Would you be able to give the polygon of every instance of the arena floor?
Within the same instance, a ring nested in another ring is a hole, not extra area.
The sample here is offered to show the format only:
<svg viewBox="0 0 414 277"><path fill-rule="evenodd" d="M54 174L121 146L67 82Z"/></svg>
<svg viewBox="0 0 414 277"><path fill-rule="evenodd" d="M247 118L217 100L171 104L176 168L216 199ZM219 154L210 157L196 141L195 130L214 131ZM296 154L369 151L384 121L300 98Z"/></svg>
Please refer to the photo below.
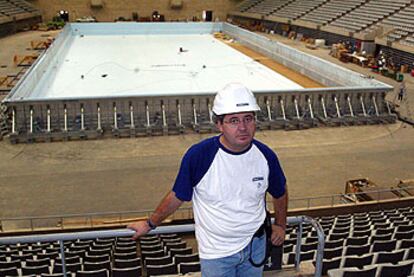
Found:
<svg viewBox="0 0 414 277"><path fill-rule="evenodd" d="M113 139L103 140L11 145L7 140L0 142L0 217L35 216L76 213L120 211L152 209L171 186L176 175L181 157L187 148L208 135L184 135L186 136L151 137L132 139ZM271 146L278 154L288 179L290 198L321 196L344 192L345 180L361 177L368 177L379 185L385 187L395 185L399 179L414 179L414 128L401 122L393 125L310 129L299 131L269 131L257 133L257 138ZM24 50L30 40L29 34L18 34L0 40L0 49L6 44L13 44L13 40L18 40L14 49ZM407 115L411 115L413 94L411 77L409 81L408 97L403 103L399 103ZM328 58L326 49L320 49L311 53ZM0 57L0 63L7 63L10 56L5 57L2 50ZM305 47L298 42L286 41L300 49ZM371 74L368 70L357 67L363 74ZM392 80L379 80L396 85ZM23 36L28 40L23 44ZM393 99L395 93L388 96ZM39 36L39 32L32 35Z"/></svg>

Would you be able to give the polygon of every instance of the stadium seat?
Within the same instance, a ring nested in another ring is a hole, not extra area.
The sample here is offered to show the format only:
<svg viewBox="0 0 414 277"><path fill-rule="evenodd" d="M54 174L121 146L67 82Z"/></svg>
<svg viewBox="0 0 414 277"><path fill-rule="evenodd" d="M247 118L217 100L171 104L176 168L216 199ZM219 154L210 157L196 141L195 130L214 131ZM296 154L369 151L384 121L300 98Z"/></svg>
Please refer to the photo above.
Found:
<svg viewBox="0 0 414 277"><path fill-rule="evenodd" d="M137 254L136 252L132 252L130 253L114 253L113 255L113 259L116 260L129 260L137 258Z"/></svg>
<svg viewBox="0 0 414 277"><path fill-rule="evenodd" d="M70 264L81 263L81 258L78 256L75 256L71 257L65 257L65 262L66 264ZM62 259L60 258L56 258L55 261L55 263L62 264Z"/></svg>
<svg viewBox="0 0 414 277"><path fill-rule="evenodd" d="M154 276L172 274L176 274L178 273L177 266L173 263L165 265L151 265L147 266L147 276Z"/></svg>
<svg viewBox="0 0 414 277"><path fill-rule="evenodd" d="M364 245L368 243L369 237L367 236L363 237L348 237L345 241L345 246L351 246L360 245L358 246Z"/></svg>
<svg viewBox="0 0 414 277"><path fill-rule="evenodd" d="M136 249L137 245L136 241L117 241L116 243L116 247L114 248L119 247L130 247L134 246Z"/></svg>
<svg viewBox="0 0 414 277"><path fill-rule="evenodd" d="M372 233L372 230L368 229L369 230L359 231L353 231L352 234L353 237L363 237L367 236L370 237Z"/></svg>
<svg viewBox="0 0 414 277"><path fill-rule="evenodd" d="M160 243L156 243L158 244L142 244L141 247L141 251L154 251L163 250L163 245Z"/></svg>
<svg viewBox="0 0 414 277"><path fill-rule="evenodd" d="M165 265L169 264L173 262L173 258L169 255L165 255L167 256L157 257L146 257L144 260L144 264L145 266L152 265Z"/></svg>
<svg viewBox="0 0 414 277"><path fill-rule="evenodd" d="M81 270L82 269L82 265L79 261L78 263L72 263L74 264L67 263L65 264L66 268L66 271L70 272L75 273ZM62 264L58 263L55 263L53 267L53 274L60 273L62 273Z"/></svg>
<svg viewBox="0 0 414 277"><path fill-rule="evenodd" d="M403 261L397 264L384 264L378 265L378 273L377 277L404 277L409 276L412 272L414 261L410 260L412 261Z"/></svg>
<svg viewBox="0 0 414 277"><path fill-rule="evenodd" d="M187 246L186 242L184 241L180 241L182 242L167 242L164 244L164 248L166 252L170 250L172 248L186 248Z"/></svg>
<svg viewBox="0 0 414 277"><path fill-rule="evenodd" d="M200 272L200 262L184 262L178 264L178 272L181 274L185 274L195 272Z"/></svg>
<svg viewBox="0 0 414 277"><path fill-rule="evenodd" d="M411 231L396 231L393 236L393 240L411 239L414 237L414 230L409 230ZM402 227L401 225L400 227Z"/></svg>
<svg viewBox="0 0 414 277"><path fill-rule="evenodd" d="M112 252L112 248L108 247L100 249L90 249L88 252L89 255L93 256L110 255L111 255Z"/></svg>
<svg viewBox="0 0 414 277"><path fill-rule="evenodd" d="M197 262L199 261L199 257L198 253L193 253L195 254L183 254L185 255L180 254L176 254L174 257L174 263L177 264L185 262Z"/></svg>
<svg viewBox="0 0 414 277"><path fill-rule="evenodd" d="M33 259L33 254L29 253L25 254L21 254L23 255L15 254L10 255L12 261L13 260L19 261L21 262L25 261L29 259Z"/></svg>
<svg viewBox="0 0 414 277"><path fill-rule="evenodd" d="M127 247L117 246L115 248L115 252L118 253L127 253L136 252L137 250L137 249L136 245L131 245L133 246L125 246Z"/></svg>
<svg viewBox="0 0 414 277"><path fill-rule="evenodd" d="M376 277L377 268L375 267L368 269L361 269L354 267L350 267L352 268L346 268L332 269L328 271L328 276L331 277Z"/></svg>
<svg viewBox="0 0 414 277"><path fill-rule="evenodd" d="M0 268L0 277L7 277L5 276L15 277L19 276L18 270L17 267L11 267L9 268Z"/></svg>
<svg viewBox="0 0 414 277"><path fill-rule="evenodd" d="M371 245L369 244L365 244L367 245L352 245L345 247L344 254L346 256L350 256L354 255L361 256L370 253Z"/></svg>
<svg viewBox="0 0 414 277"><path fill-rule="evenodd" d="M177 254L192 254L192 248L190 247L186 247L188 248L171 248L169 251L169 252L171 256L175 256Z"/></svg>
<svg viewBox="0 0 414 277"><path fill-rule="evenodd" d="M88 271L94 271L103 269L107 269L108 271L111 269L111 265L110 260L106 260L108 261L98 262L84 262L83 265L83 270Z"/></svg>
<svg viewBox="0 0 414 277"><path fill-rule="evenodd" d="M391 252L380 252L375 254L373 263L379 264L382 263L389 263L396 264L401 261L403 260L405 254L405 250L401 249L402 250L398 250Z"/></svg>
<svg viewBox="0 0 414 277"><path fill-rule="evenodd" d="M372 264L373 259L374 255L372 254L364 254L366 255L358 256L345 256L342 260L341 267L356 267L362 269L364 266Z"/></svg>
<svg viewBox="0 0 414 277"><path fill-rule="evenodd" d="M20 268L21 266L21 262L17 260L12 260L10 261L4 262L0 262L0 269L4 269L16 267L16 268Z"/></svg>
<svg viewBox="0 0 414 277"><path fill-rule="evenodd" d="M97 263L98 262L105 262L111 259L109 255L105 255L93 256L86 254L85 259L84 257L83 262Z"/></svg>
<svg viewBox="0 0 414 277"><path fill-rule="evenodd" d="M148 251L143 251L142 249L141 254L143 258L150 257L163 257L165 254L164 250L160 249L162 250Z"/></svg>
<svg viewBox="0 0 414 277"><path fill-rule="evenodd" d="M344 243L344 239L340 239L338 240L326 240L325 243L325 249L330 249L340 247L342 247Z"/></svg>
<svg viewBox="0 0 414 277"><path fill-rule="evenodd" d="M164 240L165 239L179 238L178 234L172 233L170 234L160 234L160 238Z"/></svg>
<svg viewBox="0 0 414 277"><path fill-rule="evenodd" d="M35 266L40 266L45 265L50 266L51 264L51 260L47 258L42 258L44 259L38 259L34 260L30 259L26 260L26 261L25 265L28 266L34 267Z"/></svg>
<svg viewBox="0 0 414 277"><path fill-rule="evenodd" d="M76 275L76 277L109 277L109 273L107 269L99 269L101 270L86 271L88 270L78 271L78 273Z"/></svg>
<svg viewBox="0 0 414 277"><path fill-rule="evenodd" d="M403 240L399 241L397 245L398 249L401 249L414 248L414 239L401 239Z"/></svg>
<svg viewBox="0 0 414 277"><path fill-rule="evenodd" d="M59 256L59 252L55 251L52 248L48 253L48 250L45 250L45 253L38 253L37 256L38 259L46 258L53 259L57 258Z"/></svg>
<svg viewBox="0 0 414 277"><path fill-rule="evenodd" d="M389 240L387 241L377 241L372 244L371 252L375 253L376 252L381 252L388 251L388 252L392 251L396 249L397 241L395 240Z"/></svg>
<svg viewBox="0 0 414 277"><path fill-rule="evenodd" d="M134 267L141 266L141 258L132 258L134 259L124 260L119 260L115 259L114 262L114 267L119 268L123 268Z"/></svg>
<svg viewBox="0 0 414 277"><path fill-rule="evenodd" d="M328 249L324 249L323 256L323 258L328 260L331 259L338 257L341 257L343 252L343 247L338 247L336 248Z"/></svg>
<svg viewBox="0 0 414 277"><path fill-rule="evenodd" d="M112 268L112 277L138 277L142 276L142 271L140 266L135 266L137 267L121 268L115 268L117 267Z"/></svg>
<svg viewBox="0 0 414 277"><path fill-rule="evenodd" d="M21 270L22 270L22 275L24 276L35 275L39 275L42 273L50 273L49 266L47 265L43 265L39 266L23 266Z"/></svg>

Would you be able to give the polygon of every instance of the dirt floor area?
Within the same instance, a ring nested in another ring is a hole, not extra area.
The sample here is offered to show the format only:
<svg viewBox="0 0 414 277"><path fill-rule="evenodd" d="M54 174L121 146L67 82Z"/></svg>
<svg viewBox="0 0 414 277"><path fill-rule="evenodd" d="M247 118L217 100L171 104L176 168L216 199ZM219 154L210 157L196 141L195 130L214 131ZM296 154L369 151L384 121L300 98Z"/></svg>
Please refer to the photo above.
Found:
<svg viewBox="0 0 414 277"><path fill-rule="evenodd" d="M309 78L308 77L286 67L270 58L267 57L245 46L238 43L228 43L228 45L239 51L244 54L250 57L256 61L262 64L295 82L305 88L320 88L325 86Z"/></svg>
<svg viewBox="0 0 414 277"><path fill-rule="evenodd" d="M100 212L116 212L147 209L153 209L162 197L170 188L176 176L181 158L188 147L209 135L192 135L162 137L150 137L131 139L108 139L104 140L12 145L6 140L0 141L0 218L26 216L38 216L62 214ZM297 203L293 198L315 197L339 193L343 193L346 180L354 178L367 177L382 187L394 186L400 179L414 179L414 130L412 126L399 122L392 125L307 129L299 131L269 131L257 133L257 138L267 144L278 153L282 165L287 175L289 192L291 198L290 207L296 207ZM17 68L9 63L13 53L25 52L31 40L46 35L38 32L26 32L0 39L0 64L9 64L4 70L11 72ZM303 43L272 35L272 39L276 39L300 50L304 51L367 75L372 75L379 80L398 86L396 82L382 76L374 75L367 69L351 64L343 64L328 55L329 49L309 50ZM408 97L398 104L402 112L412 118L413 78L406 74ZM391 101L395 101L395 92L388 96Z"/></svg>

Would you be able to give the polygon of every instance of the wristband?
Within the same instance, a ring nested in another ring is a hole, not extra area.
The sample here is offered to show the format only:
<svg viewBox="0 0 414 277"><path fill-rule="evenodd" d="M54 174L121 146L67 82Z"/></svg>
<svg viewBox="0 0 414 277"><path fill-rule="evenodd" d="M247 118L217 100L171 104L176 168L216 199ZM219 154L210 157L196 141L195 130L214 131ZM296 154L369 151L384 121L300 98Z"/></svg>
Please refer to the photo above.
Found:
<svg viewBox="0 0 414 277"><path fill-rule="evenodd" d="M147 223L151 230L153 230L157 228L158 227L154 224L153 223L148 217L147 222Z"/></svg>

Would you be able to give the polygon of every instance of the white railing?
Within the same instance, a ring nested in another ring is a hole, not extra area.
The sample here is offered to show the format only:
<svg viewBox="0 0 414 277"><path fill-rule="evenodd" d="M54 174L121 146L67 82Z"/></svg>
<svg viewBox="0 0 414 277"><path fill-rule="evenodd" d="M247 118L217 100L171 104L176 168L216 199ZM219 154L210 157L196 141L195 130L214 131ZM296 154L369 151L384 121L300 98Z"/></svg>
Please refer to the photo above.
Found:
<svg viewBox="0 0 414 277"><path fill-rule="evenodd" d="M38 235L13 236L0 238L0 245L3 244L7 245L21 243L21 244L26 243L49 242L58 241L60 245L60 252L62 263L62 271L65 277L67 277L65 261L64 241L80 239L91 239L117 237L131 237L135 232L128 229L115 229L117 230L94 231L63 233L57 233ZM295 217L288 217L287 222L290 225L298 225L298 231L296 249L295 262L296 270L299 270L300 266L300 261L301 241L303 228L302 227L303 224L311 224L316 229L318 238L318 244L315 262L315 277L320 277L322 273L322 266L325 238L323 229L319 222L312 218L307 216L299 216ZM184 225L161 226L156 229L149 232L149 234L183 233L194 231L194 224L186 224Z"/></svg>

